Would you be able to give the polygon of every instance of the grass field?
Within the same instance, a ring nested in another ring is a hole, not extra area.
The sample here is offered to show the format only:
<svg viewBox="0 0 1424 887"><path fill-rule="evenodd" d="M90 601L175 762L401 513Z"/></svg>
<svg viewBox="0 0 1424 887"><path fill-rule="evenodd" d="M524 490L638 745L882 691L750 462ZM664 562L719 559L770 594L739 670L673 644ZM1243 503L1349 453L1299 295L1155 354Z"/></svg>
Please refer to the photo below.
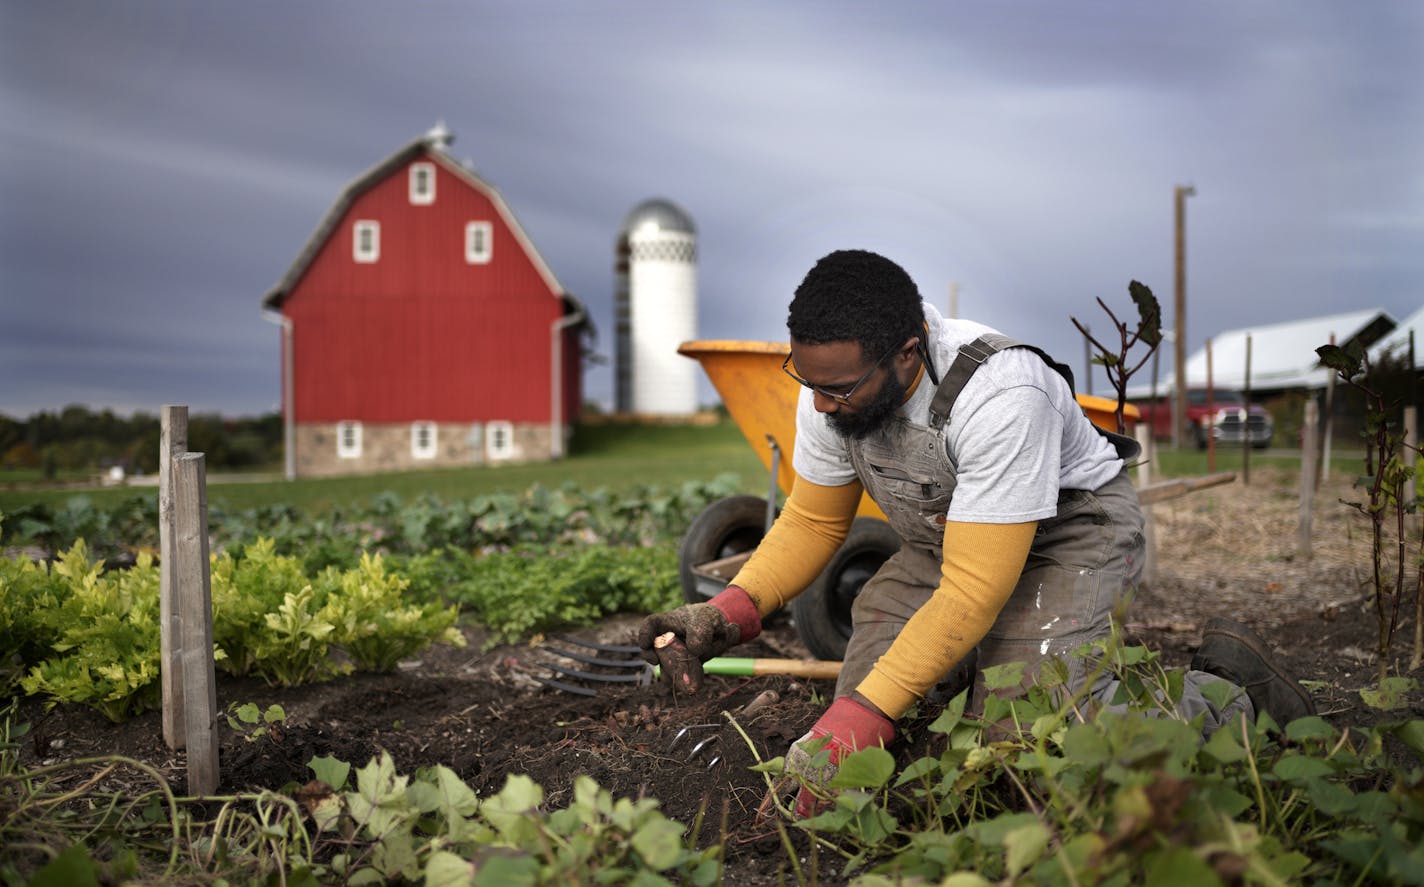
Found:
<svg viewBox="0 0 1424 887"><path fill-rule="evenodd" d="M734 423L724 422L710 426L598 425L577 428L568 458L551 463L444 469L291 481L256 479L251 476L210 477L208 489L208 503L234 511L271 503L285 503L316 513L333 506L368 502L376 494L388 491L407 499L430 493L451 501L494 492L520 492L538 483L553 488L570 481L582 488L625 489L640 485L670 486L693 480L707 481L728 472L741 476L744 490L764 495L770 477ZM85 495L98 507L138 495L157 494L153 486L47 488L25 484L0 490L0 512L35 502L58 504L75 495ZM10 484L14 480L0 474L0 484Z"/></svg>
<svg viewBox="0 0 1424 887"><path fill-rule="evenodd" d="M522 492L535 484L556 487L570 481L582 488L626 489L639 485L668 486L694 480L706 481L728 472L739 475L744 491L764 496L769 478L766 470L735 424L727 420L711 426L603 425L578 427L567 458L551 463L446 469L302 480L287 482L268 475L210 477L208 502L233 511L271 503L285 503L315 513L334 506L366 503L379 492L391 492L408 500L427 493L451 500L495 492ZM46 488L31 479L0 475L0 513L34 502L58 504L75 495L87 495L97 507L140 495L156 494L152 486ZM1156 478L1207 474L1207 454L1192 449L1175 451L1164 445L1154 458ZM1299 471L1299 456L1288 451L1253 452L1250 458L1252 467L1269 465ZM1232 447L1216 454L1215 471L1241 471L1242 454ZM1360 473L1362 467L1358 454L1332 458L1332 472Z"/></svg>

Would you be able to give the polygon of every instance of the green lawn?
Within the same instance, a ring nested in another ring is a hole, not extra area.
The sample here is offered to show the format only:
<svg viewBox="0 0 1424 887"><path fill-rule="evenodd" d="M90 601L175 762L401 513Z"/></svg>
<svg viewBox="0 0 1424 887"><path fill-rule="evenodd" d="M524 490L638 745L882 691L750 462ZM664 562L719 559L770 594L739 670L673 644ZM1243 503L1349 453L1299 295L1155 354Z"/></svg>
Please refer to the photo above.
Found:
<svg viewBox="0 0 1424 887"><path fill-rule="evenodd" d="M741 476L744 490L764 495L770 477L733 422L726 421L710 426L603 425L578 427L567 459L551 463L445 469L292 481L213 476L208 485L208 503L235 511L269 503L286 503L315 513L335 505L364 504L380 492L391 492L407 499L429 493L445 499L460 499L491 492L520 492L536 484L555 487L571 481L582 488L624 489L639 485L668 486L694 480L708 481L727 471ZM0 489L0 512L35 502L60 503L74 495L86 495L99 507L137 495L156 494L156 488L139 486L48 489L27 485L14 489ZM0 475L0 484L15 481Z"/></svg>

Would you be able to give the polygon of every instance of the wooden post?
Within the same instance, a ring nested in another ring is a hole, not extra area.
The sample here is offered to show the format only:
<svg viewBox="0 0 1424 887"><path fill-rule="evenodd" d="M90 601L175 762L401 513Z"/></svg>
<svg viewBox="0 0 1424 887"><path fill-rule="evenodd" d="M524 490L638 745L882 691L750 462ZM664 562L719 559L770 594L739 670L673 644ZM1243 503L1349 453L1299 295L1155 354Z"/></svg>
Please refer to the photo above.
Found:
<svg viewBox="0 0 1424 887"><path fill-rule="evenodd" d="M1335 380L1337 373L1332 370L1328 374L1326 383L1322 422L1321 447L1321 456L1317 468L1315 484L1318 490L1321 481L1329 480L1333 430L1334 394ZM1337 344L1335 334L1331 333L1329 341L1331 345Z"/></svg>
<svg viewBox="0 0 1424 887"><path fill-rule="evenodd" d="M204 455L190 452L174 460L176 571L174 592L178 608L184 683L183 691L186 734L188 790L189 795L213 794L219 785L217 717Z"/></svg>
<svg viewBox="0 0 1424 887"><path fill-rule="evenodd" d="M1156 581L1156 564L1155 515L1150 504L1142 507L1143 514L1145 543L1142 582L1150 586ZM1139 487L1144 487L1152 482L1152 472L1150 455L1153 442L1153 435L1150 423L1138 425L1135 430L1135 436L1142 449L1143 457L1137 467Z"/></svg>
<svg viewBox="0 0 1424 887"><path fill-rule="evenodd" d="M1244 485L1249 485L1250 479L1250 454L1252 446L1250 431L1251 383L1252 338L1248 333L1245 342L1245 371L1243 399L1247 410L1245 421L1245 432L1243 436L1242 465L1242 480Z"/></svg>
<svg viewBox="0 0 1424 887"><path fill-rule="evenodd" d="M174 497L172 461L186 452L188 413L186 405L164 405L161 409L161 430L159 470L160 601L162 728L164 742L171 750L183 749L186 738L186 728L184 720L181 645L178 635L177 607L174 595L174 573L177 561L174 546Z"/></svg>
<svg viewBox="0 0 1424 887"><path fill-rule="evenodd" d="M1313 397L1305 401L1302 437L1301 483L1298 526L1298 554L1302 559L1309 560L1312 556L1312 539L1313 499L1315 491L1316 465L1316 438L1318 422L1318 406Z"/></svg>
<svg viewBox="0 0 1424 887"><path fill-rule="evenodd" d="M1213 362L1212 339L1207 338L1205 348L1207 374L1205 426L1202 430L1204 436L1207 455L1207 467L1208 473L1216 473L1216 453L1214 429L1216 424L1216 415L1214 399L1214 385Z"/></svg>

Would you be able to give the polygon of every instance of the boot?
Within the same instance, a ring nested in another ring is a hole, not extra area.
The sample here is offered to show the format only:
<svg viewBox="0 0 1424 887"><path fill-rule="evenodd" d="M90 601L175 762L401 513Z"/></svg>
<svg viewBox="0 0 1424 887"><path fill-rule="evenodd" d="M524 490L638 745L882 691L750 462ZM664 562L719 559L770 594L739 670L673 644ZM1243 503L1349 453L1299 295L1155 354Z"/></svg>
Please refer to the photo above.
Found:
<svg viewBox="0 0 1424 887"><path fill-rule="evenodd" d="M1244 624L1223 618L1214 618L1208 622L1203 633L1203 640L1191 662L1191 668L1218 676L1243 688L1251 700L1257 713L1265 711L1282 727L1292 721L1315 713L1315 707L1308 693L1298 682L1286 675L1271 658L1264 640Z"/></svg>

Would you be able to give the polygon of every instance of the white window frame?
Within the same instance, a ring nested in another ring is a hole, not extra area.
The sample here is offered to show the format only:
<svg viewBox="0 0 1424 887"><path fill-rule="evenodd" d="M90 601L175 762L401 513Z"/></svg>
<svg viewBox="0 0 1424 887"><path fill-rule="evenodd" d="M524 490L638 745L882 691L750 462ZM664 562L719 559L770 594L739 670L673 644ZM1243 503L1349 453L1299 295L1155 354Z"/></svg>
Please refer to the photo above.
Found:
<svg viewBox="0 0 1424 887"><path fill-rule="evenodd" d="M408 184L409 202L413 205L432 205L435 201L436 177L434 164L427 162L417 162L410 165ZM418 186L422 179L422 173L427 187L423 190Z"/></svg>
<svg viewBox="0 0 1424 887"><path fill-rule="evenodd" d="M362 423L358 421L347 420L338 422L336 426L336 441L337 457L341 459L350 459L359 458L362 453Z"/></svg>
<svg viewBox="0 0 1424 887"><path fill-rule="evenodd" d="M486 424L484 432L485 444L487 458L491 461L498 461L511 458L515 455L514 436L514 431L512 423L507 421L491 421Z"/></svg>
<svg viewBox="0 0 1424 887"><path fill-rule="evenodd" d="M420 460L434 459L438 451L438 427L436 423L427 421L418 421L411 424L411 455L413 459ZM421 444L422 432L427 437L425 445Z"/></svg>
<svg viewBox="0 0 1424 887"><path fill-rule="evenodd" d="M492 223L488 221L469 221L465 227L465 259L468 264L488 264L492 258L493 247L492 238L493 234Z"/></svg>
<svg viewBox="0 0 1424 887"><path fill-rule="evenodd" d="M373 220L357 220L353 226L353 257L355 262L365 264L378 262L380 253L380 222ZM369 232L370 248L363 250L362 245L363 238L362 234Z"/></svg>

